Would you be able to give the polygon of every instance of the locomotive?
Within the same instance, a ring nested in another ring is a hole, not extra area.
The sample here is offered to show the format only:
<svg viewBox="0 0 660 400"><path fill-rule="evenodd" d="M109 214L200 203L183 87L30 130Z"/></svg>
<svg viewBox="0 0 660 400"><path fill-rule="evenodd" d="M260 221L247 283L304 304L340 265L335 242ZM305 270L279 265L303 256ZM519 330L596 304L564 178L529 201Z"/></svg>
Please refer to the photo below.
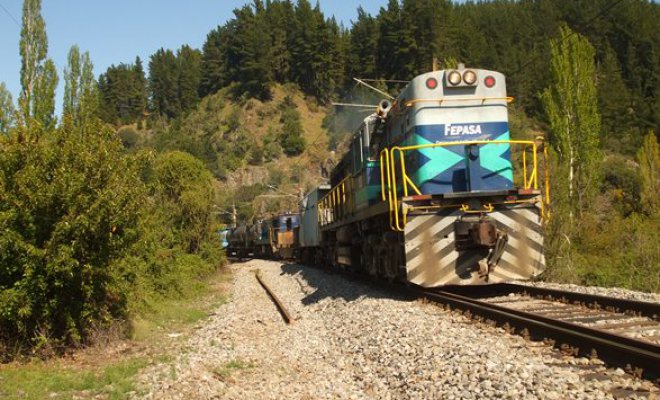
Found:
<svg viewBox="0 0 660 400"><path fill-rule="evenodd" d="M302 199L299 214L285 213L266 220L232 229L227 236L227 255L239 257L295 258L303 263L350 269L391 280L401 280L425 287L484 284L531 279L545 269L543 226L549 215L549 191L547 170L540 165L547 158L543 142L511 139L508 121L508 98L504 74L495 71L466 68L460 63L457 69L434 71L420 75L411 80L394 101L382 100L375 112L364 119L352 138L349 149L330 174L330 182L315 188Z"/></svg>
<svg viewBox="0 0 660 400"><path fill-rule="evenodd" d="M541 142L511 139L508 121L508 104L512 99L506 95L505 75L495 71L467 68L461 64L455 69L433 71L414 77L393 101L382 100L374 113L365 118L353 136L348 151L330 174L330 183L314 189L302 200L296 254L303 262L356 270L390 280L403 280L425 287L484 284L532 278L545 269L542 226L547 216L549 191L546 179L540 177L545 148Z"/></svg>
<svg viewBox="0 0 660 400"><path fill-rule="evenodd" d="M299 215L295 213L283 213L267 219L258 221L250 225L242 225L229 230L227 233L227 241L226 254L231 257L244 258L249 257L291 259L294 257L294 253L296 241L295 234L299 225Z"/></svg>

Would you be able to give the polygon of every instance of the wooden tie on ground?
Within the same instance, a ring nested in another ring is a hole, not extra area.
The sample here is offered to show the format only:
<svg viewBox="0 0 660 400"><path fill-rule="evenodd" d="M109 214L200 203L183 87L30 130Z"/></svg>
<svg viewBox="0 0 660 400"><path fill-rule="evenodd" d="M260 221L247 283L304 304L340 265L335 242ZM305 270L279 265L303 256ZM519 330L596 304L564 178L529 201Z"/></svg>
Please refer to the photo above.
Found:
<svg viewBox="0 0 660 400"><path fill-rule="evenodd" d="M261 270L255 270L255 276L257 280L267 293L277 308L282 317L287 324L291 324L294 320L290 315L287 310L271 289L266 285L261 276Z"/></svg>

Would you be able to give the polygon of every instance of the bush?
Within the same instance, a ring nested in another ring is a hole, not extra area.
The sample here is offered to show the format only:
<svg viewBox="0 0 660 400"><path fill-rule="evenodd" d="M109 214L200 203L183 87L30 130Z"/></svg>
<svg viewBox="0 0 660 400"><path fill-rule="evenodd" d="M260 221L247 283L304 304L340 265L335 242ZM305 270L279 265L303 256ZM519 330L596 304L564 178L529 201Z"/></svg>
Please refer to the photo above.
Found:
<svg viewBox="0 0 660 400"><path fill-rule="evenodd" d="M135 148L138 144L140 140L140 136L133 128L129 126L130 127L124 127L118 130L118 135L122 143L123 147L129 150Z"/></svg>
<svg viewBox="0 0 660 400"><path fill-rule="evenodd" d="M302 135L302 125L300 121L300 115L296 109L288 106L283 109L280 120L282 123L282 129L279 136L279 142L285 154L289 156L293 156L301 154L305 148L305 141Z"/></svg>
<svg viewBox="0 0 660 400"><path fill-rule="evenodd" d="M113 319L125 317L126 299L118 287L116 279L116 264L139 239L138 220L146 194L136 169L122 156L121 145L114 132L95 124L81 129L43 132L38 138L21 129L0 140L0 265L0 341L14 345L27 343L37 347L47 342L51 345L77 345L85 341L93 327L110 323Z"/></svg>
<svg viewBox="0 0 660 400"><path fill-rule="evenodd" d="M158 196L162 206L171 219L172 226L176 227L181 238L181 242L188 253L195 253L199 251L201 244L209 239L213 232L211 214L214 198L213 183L211 175L200 160L187 153L179 151L173 151L162 154L156 159L155 168L159 191Z"/></svg>

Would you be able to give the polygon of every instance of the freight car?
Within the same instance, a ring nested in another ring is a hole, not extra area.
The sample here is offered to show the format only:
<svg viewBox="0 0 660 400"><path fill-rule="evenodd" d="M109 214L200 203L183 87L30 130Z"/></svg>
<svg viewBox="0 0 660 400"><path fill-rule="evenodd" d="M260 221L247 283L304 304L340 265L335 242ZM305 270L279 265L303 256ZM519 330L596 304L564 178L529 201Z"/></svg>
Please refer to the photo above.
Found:
<svg viewBox="0 0 660 400"><path fill-rule="evenodd" d="M295 256L296 244L295 233L299 226L299 215L296 213L283 213L267 219L258 221L249 225L245 224L232 229L227 235L227 240L229 244L226 250L228 256L240 258L254 257L261 258L268 258L291 259Z"/></svg>
<svg viewBox="0 0 660 400"><path fill-rule="evenodd" d="M512 99L506 95L505 75L495 71L472 69L460 65L457 69L428 72L413 78L393 102L382 101L374 114L366 117L352 139L349 150L331 173L330 187L320 187L312 191L301 203L300 257L305 261L358 270L391 280L398 279L426 287L454 284L471 285L533 278L545 269L542 226L547 210L547 174L543 191L539 183L544 152L542 143L526 140L511 140L508 121L508 104Z"/></svg>

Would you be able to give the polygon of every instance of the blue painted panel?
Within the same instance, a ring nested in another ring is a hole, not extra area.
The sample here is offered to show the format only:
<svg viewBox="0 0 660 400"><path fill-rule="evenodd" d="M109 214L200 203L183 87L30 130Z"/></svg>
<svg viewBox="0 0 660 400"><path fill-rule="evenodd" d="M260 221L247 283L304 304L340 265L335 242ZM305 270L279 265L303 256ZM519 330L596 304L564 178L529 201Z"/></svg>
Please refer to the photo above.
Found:
<svg viewBox="0 0 660 400"><path fill-rule="evenodd" d="M423 194L429 194L471 191L509 189L513 187L513 173L510 158L510 144L487 144L478 146L478 150L464 145L423 149L407 152L406 163L408 173ZM406 141L406 145L414 145L434 143L446 143L456 141L489 140L510 140L508 122L449 124L416 126L413 135ZM472 157L467 156L471 153Z"/></svg>

